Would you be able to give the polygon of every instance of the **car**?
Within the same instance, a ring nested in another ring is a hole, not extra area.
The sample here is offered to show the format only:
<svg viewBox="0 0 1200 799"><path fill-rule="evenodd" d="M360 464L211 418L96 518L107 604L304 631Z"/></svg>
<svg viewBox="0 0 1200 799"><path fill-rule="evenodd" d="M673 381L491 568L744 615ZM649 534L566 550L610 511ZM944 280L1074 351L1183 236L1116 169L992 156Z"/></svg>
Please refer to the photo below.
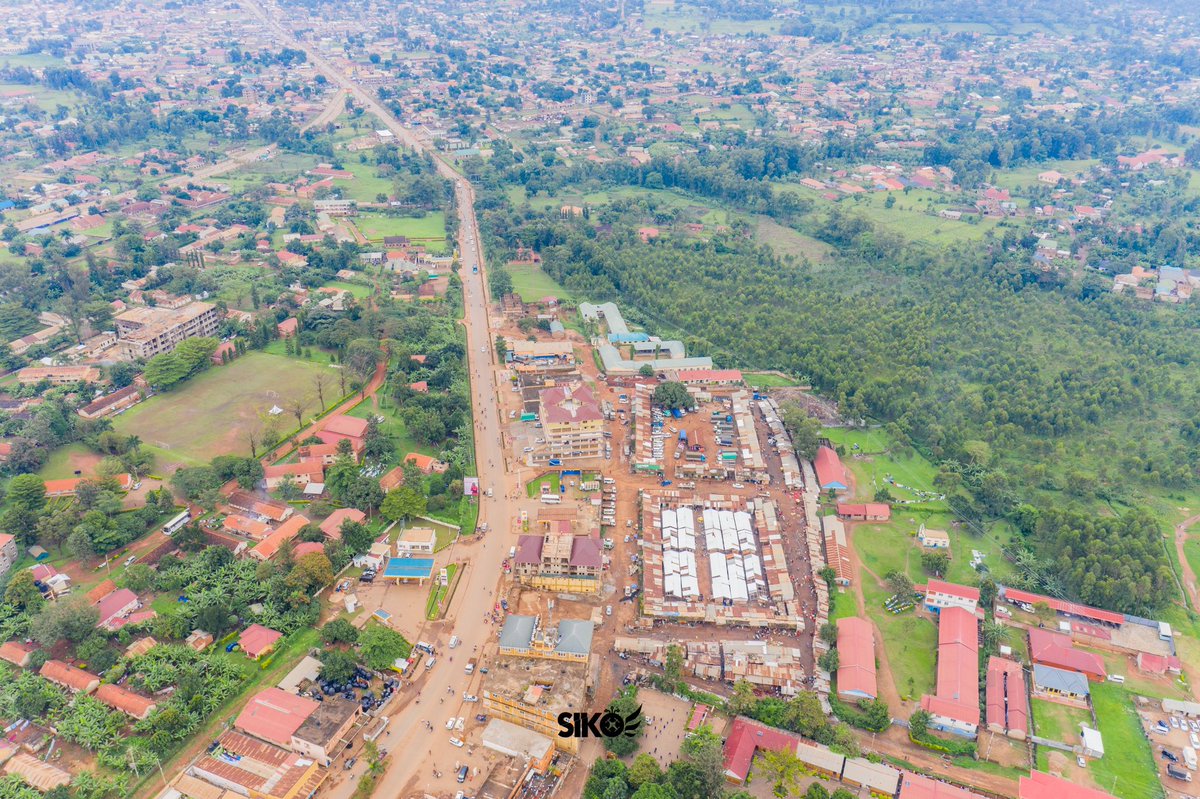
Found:
<svg viewBox="0 0 1200 799"><path fill-rule="evenodd" d="M743 489L745 488L744 484L740 483L732 483L732 488L739 490Z"/></svg>
<svg viewBox="0 0 1200 799"><path fill-rule="evenodd" d="M449 741L452 745L458 748L462 748L464 745L463 741L455 737L450 737Z"/></svg>
<svg viewBox="0 0 1200 799"><path fill-rule="evenodd" d="M344 767L345 770L350 770L354 766L357 761L357 758L350 758L345 762Z"/></svg>
<svg viewBox="0 0 1200 799"><path fill-rule="evenodd" d="M463 697L463 702L474 703L479 701L477 695L468 694L464 692Z"/></svg>
<svg viewBox="0 0 1200 799"><path fill-rule="evenodd" d="M488 718L486 714L477 714L474 719L478 722L486 722Z"/></svg>
<svg viewBox="0 0 1200 799"><path fill-rule="evenodd" d="M1085 758L1081 756L1077 756L1077 765L1082 768L1085 768L1087 764Z"/></svg>
<svg viewBox="0 0 1200 799"><path fill-rule="evenodd" d="M455 717L450 717L446 723L445 727L447 730L451 730L454 728L456 719Z"/></svg>
<svg viewBox="0 0 1200 799"><path fill-rule="evenodd" d="M1178 719L1173 716L1169 717L1169 722L1170 726L1174 729L1180 729L1180 725Z"/></svg>
<svg viewBox="0 0 1200 799"><path fill-rule="evenodd" d="M612 614L612 607L611 605L607 605L605 609L606 616L611 616Z"/></svg>
<svg viewBox="0 0 1200 799"><path fill-rule="evenodd" d="M1178 761L1178 757L1168 750L1163 748L1160 753L1162 759L1177 763Z"/></svg>
<svg viewBox="0 0 1200 799"><path fill-rule="evenodd" d="M526 453L532 453L534 448L530 446L523 447L523 451Z"/></svg>
<svg viewBox="0 0 1200 799"><path fill-rule="evenodd" d="M136 555L130 555L122 564L127 567L136 561L138 556Z"/></svg>

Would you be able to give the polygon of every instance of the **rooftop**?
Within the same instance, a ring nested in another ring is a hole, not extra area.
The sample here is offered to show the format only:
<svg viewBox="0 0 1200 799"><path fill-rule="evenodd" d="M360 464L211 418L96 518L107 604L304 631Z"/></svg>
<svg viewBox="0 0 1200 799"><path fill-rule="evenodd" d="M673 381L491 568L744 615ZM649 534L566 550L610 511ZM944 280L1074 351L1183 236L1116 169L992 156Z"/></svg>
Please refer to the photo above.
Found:
<svg viewBox="0 0 1200 799"><path fill-rule="evenodd" d="M250 700L235 721L235 727L248 735L283 746L290 745L291 737L323 704L308 698L289 693L277 687L262 690ZM337 704L331 700L327 704Z"/></svg>

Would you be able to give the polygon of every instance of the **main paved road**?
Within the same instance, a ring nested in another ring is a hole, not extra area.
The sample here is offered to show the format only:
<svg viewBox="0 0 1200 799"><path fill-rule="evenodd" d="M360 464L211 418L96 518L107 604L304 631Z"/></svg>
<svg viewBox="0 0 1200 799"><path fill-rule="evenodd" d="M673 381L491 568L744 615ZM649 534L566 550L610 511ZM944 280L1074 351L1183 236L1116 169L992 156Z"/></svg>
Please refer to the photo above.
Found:
<svg viewBox="0 0 1200 799"><path fill-rule="evenodd" d="M379 743L393 754L376 790L377 796L397 797L418 788L435 794L455 791L453 768L457 760L483 767L483 755L467 756L466 750L452 748L444 724L449 715L472 717L481 706L462 702L464 692L480 695L480 673L468 678L462 666L476 649L482 650L496 628L483 621L496 602L501 576L499 564L517 536L510 522L515 512L509 496L514 480L504 456L498 405L499 368L496 363L484 279L485 275L471 185L364 90L357 86L307 43L296 39L275 19L275 11L258 4L259 0L245 0L245 7L291 46L305 50L312 65L354 97L358 104L375 115L403 144L434 155L440 175L454 182L459 216L459 245L474 417L476 455L483 488L495 489L492 497L481 497L479 519L492 529L480 542L469 544L470 556L438 637L442 647L435 666L419 680L420 701L392 713L388 733ZM353 786L349 779L329 792L330 796L348 796ZM444 646L452 633L462 639L459 648L452 651ZM473 794L480 785L474 776L465 787ZM427 719L434 725L432 734L423 723ZM442 779L433 778L435 768L442 772Z"/></svg>

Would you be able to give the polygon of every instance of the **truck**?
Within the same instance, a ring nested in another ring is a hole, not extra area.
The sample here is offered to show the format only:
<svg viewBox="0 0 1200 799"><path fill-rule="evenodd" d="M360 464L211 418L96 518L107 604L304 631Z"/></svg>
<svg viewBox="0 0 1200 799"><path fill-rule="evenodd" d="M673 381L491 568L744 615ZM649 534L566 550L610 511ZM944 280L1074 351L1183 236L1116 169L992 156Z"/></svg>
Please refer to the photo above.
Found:
<svg viewBox="0 0 1200 799"><path fill-rule="evenodd" d="M1168 776L1181 781L1190 782L1192 778L1190 773L1172 764L1168 764L1166 769Z"/></svg>
<svg viewBox="0 0 1200 799"><path fill-rule="evenodd" d="M470 658L465 667L465 674L470 675L474 673L477 663L477 658Z"/></svg>

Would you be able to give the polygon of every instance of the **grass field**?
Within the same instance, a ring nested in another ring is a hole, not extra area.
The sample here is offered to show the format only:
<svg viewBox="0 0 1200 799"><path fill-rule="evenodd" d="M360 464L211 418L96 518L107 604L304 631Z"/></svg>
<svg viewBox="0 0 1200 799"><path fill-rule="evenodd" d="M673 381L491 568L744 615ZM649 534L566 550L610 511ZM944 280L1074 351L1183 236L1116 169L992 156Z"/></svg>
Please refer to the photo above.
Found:
<svg viewBox="0 0 1200 799"><path fill-rule="evenodd" d="M1087 710L1068 706L1040 699L1033 698L1031 707L1035 722L1038 736L1073 745L1079 743L1079 723L1083 722L1091 726L1091 715Z"/></svg>
<svg viewBox="0 0 1200 799"><path fill-rule="evenodd" d="M563 299L572 299L572 294L565 289L536 265L530 264L508 264L506 269L512 277L514 290L525 302L533 302L547 296L553 296Z"/></svg>
<svg viewBox="0 0 1200 799"><path fill-rule="evenodd" d="M768 373L742 373L746 383L755 388L789 387L798 385L797 381L776 374Z"/></svg>
<svg viewBox="0 0 1200 799"><path fill-rule="evenodd" d="M340 189L344 197L358 202L369 203L375 202L379 194L390 195L393 191L393 185L390 179L381 178L376 176L376 168L375 164L351 163L346 163L343 168L356 176L352 179L335 179L334 184L336 188Z"/></svg>
<svg viewBox="0 0 1200 799"><path fill-rule="evenodd" d="M439 254L446 252L447 248L444 212L430 212L422 217L397 217L366 213L355 218L354 223L365 237L371 240L381 240L387 236L405 236L419 243L424 244L429 252Z"/></svg>
<svg viewBox="0 0 1200 799"><path fill-rule="evenodd" d="M1129 694L1124 687L1114 683L1094 683L1091 687L1092 700L1105 746L1105 756L1099 760L1092 761L1089 765L1098 784L1122 799L1145 799L1164 795L1150 746L1143 734L1140 723Z"/></svg>
<svg viewBox="0 0 1200 799"><path fill-rule="evenodd" d="M446 567L447 573L447 586L441 585L436 576L431 586L430 593L426 608L426 618L432 620L438 618L441 614L442 610L439 606L454 583L455 576L459 568L457 564L450 564Z"/></svg>
<svg viewBox="0 0 1200 799"><path fill-rule="evenodd" d="M863 580L862 588L868 613L879 627L897 690L902 697L914 699L926 693L933 693L935 686L935 660L937 648L937 631L934 623L927 618L919 617L911 612L894 615L882 608L888 592L868 578ZM852 601L850 597L839 597L839 607L844 599Z"/></svg>
<svg viewBox="0 0 1200 799"><path fill-rule="evenodd" d="M38 473L44 479L59 479L70 478L74 476L74 471L86 463L98 463L101 457L82 444L73 444L54 450ZM84 469L85 476L89 473Z"/></svg>
<svg viewBox="0 0 1200 799"><path fill-rule="evenodd" d="M138 435L146 447L158 457L159 468L165 465L199 465L219 454L249 454L248 431L263 429L264 421L259 417L274 405L282 407L292 397L310 398L314 406L316 394L312 376L329 368L327 364L252 352L225 366L213 367L193 378L176 390L153 397L114 419L114 427L120 433ZM296 419L280 415L275 423L281 432L291 428ZM336 393L336 376L332 376L326 388L327 397Z"/></svg>
<svg viewBox="0 0 1200 799"><path fill-rule="evenodd" d="M359 299L365 299L371 295L371 289L369 286L357 283L353 283L344 281L333 281L325 284L326 287L334 288L348 291L355 297Z"/></svg>

